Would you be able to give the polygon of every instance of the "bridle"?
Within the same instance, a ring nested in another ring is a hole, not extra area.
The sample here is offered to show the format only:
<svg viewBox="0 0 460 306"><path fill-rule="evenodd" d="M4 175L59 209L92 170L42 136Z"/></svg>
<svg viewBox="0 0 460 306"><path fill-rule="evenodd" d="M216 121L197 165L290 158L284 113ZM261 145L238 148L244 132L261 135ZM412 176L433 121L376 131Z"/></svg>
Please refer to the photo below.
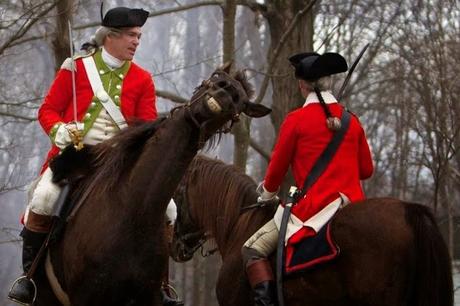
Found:
<svg viewBox="0 0 460 306"><path fill-rule="evenodd" d="M230 124L219 131L223 133L229 133L234 124L234 123L239 121L240 111L237 110L235 103L230 104L231 110L222 110L219 104L211 94L209 94L209 90L224 90L233 85L236 89L239 84L233 84L235 83L230 81L233 79L229 74L224 71L215 71L209 78L205 80L196 88L190 101L184 104L174 108L170 111L170 116L172 117L175 111L182 108L186 110L187 117L192 124L202 132L208 121L212 120L212 117L200 123L191 110L191 106L204 98L207 103L205 104L209 111L213 113L218 113L223 111L231 113ZM226 83L223 86L222 83Z"/></svg>
<svg viewBox="0 0 460 306"><path fill-rule="evenodd" d="M180 212L176 221L175 239L180 243L182 255L190 259L196 251L201 247L201 256L206 257L212 255L217 251L217 248L204 252L204 243L212 236L203 230L197 229L185 234L181 233L181 220L187 220L194 228L196 223L190 213L187 188L187 182L182 181L176 190L174 197L174 200L180 209ZM280 204L280 200L276 198L276 200L258 203L260 202L241 207L240 211L240 215L250 211L253 209L270 208L274 209ZM191 246L186 241L192 240L198 238L198 241L195 245Z"/></svg>
<svg viewBox="0 0 460 306"><path fill-rule="evenodd" d="M186 184L182 183L178 186L175 194L174 199L176 203L180 203L180 212L178 216L175 224L176 228L174 234L175 239L180 243L182 255L187 258L191 258L196 251L201 248L201 252L200 252L203 257L207 257L213 254L217 251L217 248L207 251L204 250L204 245L211 236L210 234L200 229L197 229L189 233L184 234L180 232L182 230L179 218L183 220L185 219L190 221L190 223L195 227L196 222L193 219L188 208L189 207ZM196 245L190 246L186 241L198 239Z"/></svg>

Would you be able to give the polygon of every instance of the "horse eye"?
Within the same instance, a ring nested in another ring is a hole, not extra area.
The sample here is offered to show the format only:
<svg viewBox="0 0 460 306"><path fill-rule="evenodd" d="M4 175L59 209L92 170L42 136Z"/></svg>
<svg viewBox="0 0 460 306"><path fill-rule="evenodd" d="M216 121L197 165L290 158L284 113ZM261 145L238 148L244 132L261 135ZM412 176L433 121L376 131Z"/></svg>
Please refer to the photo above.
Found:
<svg viewBox="0 0 460 306"><path fill-rule="evenodd" d="M216 84L219 88L223 88L226 87L226 82L224 81L220 81Z"/></svg>

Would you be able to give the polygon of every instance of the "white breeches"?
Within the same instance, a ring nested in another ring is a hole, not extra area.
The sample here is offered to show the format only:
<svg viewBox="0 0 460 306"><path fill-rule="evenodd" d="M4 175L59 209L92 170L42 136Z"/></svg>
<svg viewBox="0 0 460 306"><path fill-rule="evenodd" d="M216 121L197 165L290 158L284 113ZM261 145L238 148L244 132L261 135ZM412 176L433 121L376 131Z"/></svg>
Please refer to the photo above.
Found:
<svg viewBox="0 0 460 306"><path fill-rule="evenodd" d="M268 222L257 231L245 242L244 246L256 250L260 254L267 257L276 250L278 241L279 231L273 219Z"/></svg>
<svg viewBox="0 0 460 306"><path fill-rule="evenodd" d="M36 186L35 190L32 191L32 196L27 208L25 216L25 220L27 220L28 212L30 210L37 214L42 215L50 215L53 213L54 205L56 201L59 196L61 189L60 187L52 182L52 170L49 168L47 168L40 178ZM166 212L166 221L171 224L174 224L177 217L177 208L175 202L171 199L167 207Z"/></svg>
<svg viewBox="0 0 460 306"><path fill-rule="evenodd" d="M244 246L255 250L259 253L267 257L276 250L278 242L279 230L284 209L283 205L279 205L274 217L256 232L245 242ZM285 243L287 243L288 239L298 231L304 227L312 228L316 233L319 232L324 225L334 216L338 209L350 203L350 201L346 195L340 193L340 197L332 201L316 214L304 222L303 222L294 215L291 214L287 225Z"/></svg>
<svg viewBox="0 0 460 306"><path fill-rule="evenodd" d="M37 214L42 215L51 215L53 212L54 205L56 201L59 196L61 189L60 187L52 182L52 172L50 168L47 168L40 178L32 195L31 199L28 205L26 214L25 218L27 218L27 212L30 210Z"/></svg>

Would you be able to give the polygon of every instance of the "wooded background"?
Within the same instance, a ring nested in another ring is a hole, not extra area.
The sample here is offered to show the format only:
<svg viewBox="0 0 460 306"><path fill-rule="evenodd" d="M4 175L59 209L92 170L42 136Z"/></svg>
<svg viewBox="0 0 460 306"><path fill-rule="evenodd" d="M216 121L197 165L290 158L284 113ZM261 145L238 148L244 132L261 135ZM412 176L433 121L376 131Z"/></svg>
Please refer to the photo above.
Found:
<svg viewBox="0 0 460 306"><path fill-rule="evenodd" d="M434 209L452 254L460 254L456 217L459 213L460 183L460 103L460 9L457 0L271 0L262 1L240 0L216 1L183 0L105 1L104 11L117 6L141 7L151 12L134 60L152 73L157 90L157 108L164 113L188 99L196 86L218 66L232 59L239 68L245 68L256 90L254 101L271 107L273 111L270 117L254 120L244 117L216 148L205 153L238 166L257 181L262 180L279 127L286 113L303 103L287 58L294 53L310 51L341 53L351 65L365 44L370 43L369 48L359 64L341 102L360 117L373 151L376 173L364 185L368 197L389 196L421 203ZM58 68L69 53L68 20L73 24L74 44L78 49L93 34L100 23L100 1L78 0L0 0L0 207L2 211L0 218L0 305L8 305L4 298L11 282L20 270L19 216L25 207L27 186L35 177L49 147L49 141L37 122L37 111ZM216 305L213 288L219 265L218 254L205 259L198 254L190 263L171 266L171 277L186 305ZM336 77L337 92L344 78L344 74Z"/></svg>

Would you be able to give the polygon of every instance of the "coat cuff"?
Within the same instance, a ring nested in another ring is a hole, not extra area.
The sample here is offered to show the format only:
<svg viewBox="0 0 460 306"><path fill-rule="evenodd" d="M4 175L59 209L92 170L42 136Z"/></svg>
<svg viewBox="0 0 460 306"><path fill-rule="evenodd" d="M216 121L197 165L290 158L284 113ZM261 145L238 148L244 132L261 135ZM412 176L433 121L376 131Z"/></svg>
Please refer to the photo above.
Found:
<svg viewBox="0 0 460 306"><path fill-rule="evenodd" d="M54 125L53 126L50 131L48 135L53 145L55 145L55 139L58 128L63 124L64 124L63 122L59 122Z"/></svg>

